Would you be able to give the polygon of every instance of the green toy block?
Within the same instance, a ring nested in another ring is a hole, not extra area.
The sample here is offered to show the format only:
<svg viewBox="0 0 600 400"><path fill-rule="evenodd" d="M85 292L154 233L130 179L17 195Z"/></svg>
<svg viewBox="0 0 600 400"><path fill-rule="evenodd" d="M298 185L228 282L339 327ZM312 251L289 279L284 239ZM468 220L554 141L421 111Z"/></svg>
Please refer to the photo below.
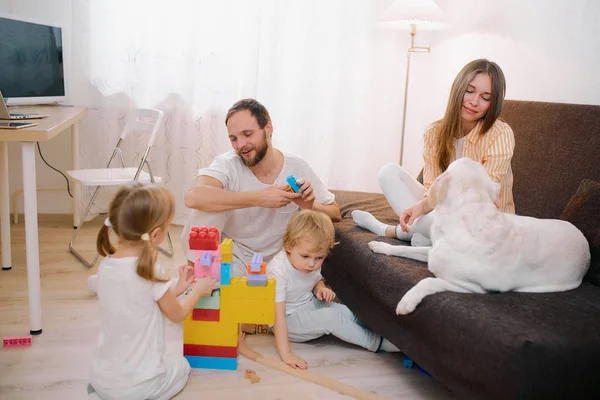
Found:
<svg viewBox="0 0 600 400"><path fill-rule="evenodd" d="M210 297L202 297L198 302L195 307L197 309L206 309L219 310L220 308L220 291L218 290L214 290Z"/></svg>

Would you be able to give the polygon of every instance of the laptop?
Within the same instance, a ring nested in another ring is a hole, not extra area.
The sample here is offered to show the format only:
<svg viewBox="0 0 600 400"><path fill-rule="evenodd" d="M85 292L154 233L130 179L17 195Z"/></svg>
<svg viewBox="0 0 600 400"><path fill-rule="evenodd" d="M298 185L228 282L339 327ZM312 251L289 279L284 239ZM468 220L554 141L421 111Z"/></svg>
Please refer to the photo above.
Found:
<svg viewBox="0 0 600 400"><path fill-rule="evenodd" d="M45 118L49 116L47 115L35 113L23 112L9 112L3 97L2 93L0 91L0 120L11 120L32 119L36 119Z"/></svg>
<svg viewBox="0 0 600 400"><path fill-rule="evenodd" d="M32 127L39 125L38 123L28 122L20 122L4 121L0 121L0 130L5 129L22 129Z"/></svg>

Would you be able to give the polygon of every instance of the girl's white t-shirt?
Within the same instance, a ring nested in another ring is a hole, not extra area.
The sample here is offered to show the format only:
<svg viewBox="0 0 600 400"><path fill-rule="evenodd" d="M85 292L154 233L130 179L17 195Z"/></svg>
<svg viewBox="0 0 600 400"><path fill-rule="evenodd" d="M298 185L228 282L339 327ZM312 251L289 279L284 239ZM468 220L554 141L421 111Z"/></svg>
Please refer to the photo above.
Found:
<svg viewBox="0 0 600 400"><path fill-rule="evenodd" d="M101 311L101 329L97 345L93 354L90 377L90 383L95 388L117 389L131 387L155 377L165 371L162 360L165 353L164 328L164 318L157 302L166 292L170 286L170 282L151 282L140 277L136 272L138 257L114 258L109 256L103 259L98 268L97 287ZM157 262L156 269L157 276L165 276Z"/></svg>
<svg viewBox="0 0 600 400"><path fill-rule="evenodd" d="M290 262L285 251L281 250L267 265L267 275L276 279L276 303L286 301L286 315L290 315L312 300L314 295L312 291L316 284L323 279L320 269L307 273L302 272L293 267Z"/></svg>

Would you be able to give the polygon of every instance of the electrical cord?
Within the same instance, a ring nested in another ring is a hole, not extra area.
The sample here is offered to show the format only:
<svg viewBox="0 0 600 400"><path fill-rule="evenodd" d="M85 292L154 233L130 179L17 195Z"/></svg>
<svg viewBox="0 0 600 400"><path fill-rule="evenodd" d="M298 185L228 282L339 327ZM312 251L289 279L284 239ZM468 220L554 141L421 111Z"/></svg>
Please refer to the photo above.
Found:
<svg viewBox="0 0 600 400"><path fill-rule="evenodd" d="M67 190L70 197L73 198L73 196L70 189L70 183L66 175L59 170L50 165L45 159L42 154L39 142L36 142L39 154L44 163L50 168L62 175L65 179L67 183Z"/></svg>

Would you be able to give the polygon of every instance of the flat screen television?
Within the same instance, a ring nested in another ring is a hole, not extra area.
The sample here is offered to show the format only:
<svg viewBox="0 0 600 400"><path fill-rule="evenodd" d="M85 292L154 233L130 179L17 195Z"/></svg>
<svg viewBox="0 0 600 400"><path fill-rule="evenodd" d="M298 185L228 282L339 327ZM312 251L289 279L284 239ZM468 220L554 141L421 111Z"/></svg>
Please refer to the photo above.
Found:
<svg viewBox="0 0 600 400"><path fill-rule="evenodd" d="M66 100L65 59L65 53L62 27L56 24L41 23L10 14L0 14L0 90L8 105L27 104L45 104L57 102L62 102Z"/></svg>

